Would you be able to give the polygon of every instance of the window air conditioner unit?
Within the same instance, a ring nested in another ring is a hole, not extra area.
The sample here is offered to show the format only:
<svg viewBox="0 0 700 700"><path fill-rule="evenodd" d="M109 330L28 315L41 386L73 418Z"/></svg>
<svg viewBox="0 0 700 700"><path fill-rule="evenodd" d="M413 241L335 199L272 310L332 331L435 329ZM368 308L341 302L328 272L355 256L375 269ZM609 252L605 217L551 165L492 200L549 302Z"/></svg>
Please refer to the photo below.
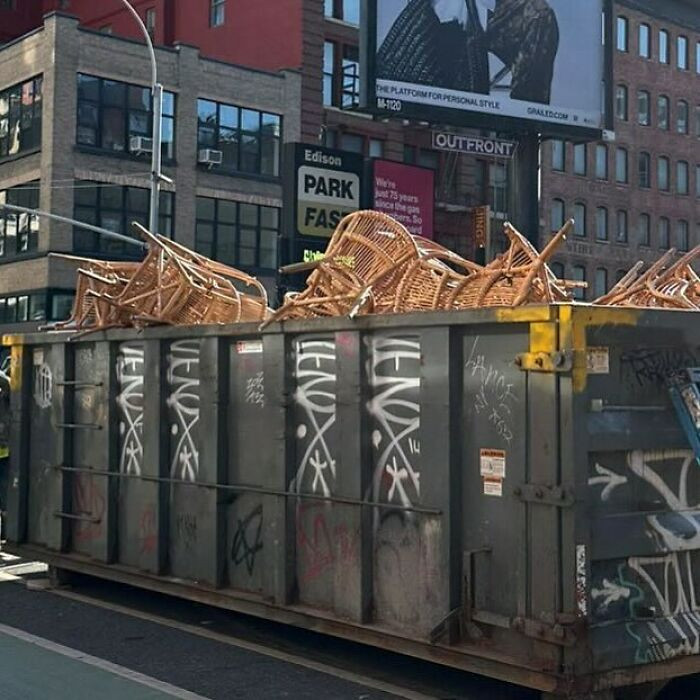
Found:
<svg viewBox="0 0 700 700"><path fill-rule="evenodd" d="M130 139L130 151L133 153L153 153L153 139L151 138L140 136L132 136Z"/></svg>
<svg viewBox="0 0 700 700"><path fill-rule="evenodd" d="M223 151L212 149L200 149L198 156L198 163L206 165L210 167L214 165L221 165L223 161Z"/></svg>

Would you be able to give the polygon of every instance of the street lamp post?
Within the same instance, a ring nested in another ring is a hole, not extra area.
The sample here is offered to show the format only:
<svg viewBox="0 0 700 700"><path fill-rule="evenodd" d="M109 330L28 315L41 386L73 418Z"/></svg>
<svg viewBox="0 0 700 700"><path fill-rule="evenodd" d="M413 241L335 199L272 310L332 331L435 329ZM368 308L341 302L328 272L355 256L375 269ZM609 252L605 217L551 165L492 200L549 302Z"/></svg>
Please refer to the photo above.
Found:
<svg viewBox="0 0 700 700"><path fill-rule="evenodd" d="M149 32L141 18L128 0L121 0L123 4L128 10L138 24L145 38L150 56L152 72L151 79L151 85L153 116L153 147L152 156L149 230L154 233L158 233L159 219L159 203L160 183L163 178L162 171L162 157L161 153L162 135L162 108L163 86L157 81L157 66L154 48Z"/></svg>

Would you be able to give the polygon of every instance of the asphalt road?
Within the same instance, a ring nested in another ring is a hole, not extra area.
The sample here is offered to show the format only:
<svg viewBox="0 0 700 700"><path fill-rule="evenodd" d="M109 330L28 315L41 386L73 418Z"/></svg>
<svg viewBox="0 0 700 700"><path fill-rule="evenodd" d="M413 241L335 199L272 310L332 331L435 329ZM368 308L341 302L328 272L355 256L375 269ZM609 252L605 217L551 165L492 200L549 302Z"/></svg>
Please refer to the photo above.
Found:
<svg viewBox="0 0 700 700"><path fill-rule="evenodd" d="M85 577L76 577L71 588L47 589L45 567L18 562L0 555L0 699L5 700L161 700L169 697L184 700L263 700L271 697L307 700L386 700L399 697L414 700L536 700L540 694L525 689L310 632L145 591ZM672 682L657 700L700 698L700 678L693 677Z"/></svg>

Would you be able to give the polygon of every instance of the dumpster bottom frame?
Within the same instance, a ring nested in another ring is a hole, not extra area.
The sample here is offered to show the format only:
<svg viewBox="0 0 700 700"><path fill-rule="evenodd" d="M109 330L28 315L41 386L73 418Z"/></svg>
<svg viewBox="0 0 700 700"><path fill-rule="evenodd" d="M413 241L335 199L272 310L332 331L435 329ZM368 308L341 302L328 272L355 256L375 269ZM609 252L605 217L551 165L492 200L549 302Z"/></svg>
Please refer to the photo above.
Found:
<svg viewBox="0 0 700 700"><path fill-rule="evenodd" d="M258 595L233 589L216 589L182 579L157 575L118 564L107 564L73 553L66 555L39 546L6 542L2 548L9 553L72 572L91 576L198 603L313 631L370 646L380 647L389 651L497 680L564 697L626 687L700 673L700 655L681 656L664 662L610 670L597 674L574 677L539 671L516 665L513 660L476 654L464 646L448 646L409 639L378 625L363 625L324 615L323 611L296 604L283 607L260 599Z"/></svg>

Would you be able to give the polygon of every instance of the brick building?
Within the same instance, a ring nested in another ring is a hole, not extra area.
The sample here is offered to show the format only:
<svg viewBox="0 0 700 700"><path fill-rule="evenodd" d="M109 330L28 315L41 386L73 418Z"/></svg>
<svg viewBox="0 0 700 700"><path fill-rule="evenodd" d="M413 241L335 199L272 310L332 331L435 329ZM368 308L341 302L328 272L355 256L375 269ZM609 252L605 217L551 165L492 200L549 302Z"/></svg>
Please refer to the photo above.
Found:
<svg viewBox="0 0 700 700"><path fill-rule="evenodd" d="M150 30L156 44L170 46L186 44L200 48L202 56L239 65L269 70L296 69L301 73L301 140L359 153L369 157L382 157L432 168L436 171L435 234L439 238L459 251L470 254L469 225L469 208L491 201L499 219L505 219L507 210L507 163L446 154L432 150L429 126L376 120L356 110L359 94L359 21L361 0L277 0L273 3L248 0L130 0ZM119 0L27 0L38 4L49 5L80 17L81 25L105 32L139 39L139 29Z"/></svg>
<svg viewBox="0 0 700 700"><path fill-rule="evenodd" d="M78 19L58 13L48 15L41 27L0 48L0 201L43 210L128 234L130 221L148 221L151 111L149 59L142 43L78 27ZM279 178L281 143L300 139L301 80L297 71L261 71L203 58L195 47L158 48L159 78L164 85L164 172L174 182L163 185L160 212L160 231L189 246L237 266L251 270L274 292L283 189ZM75 278L73 263L47 255L52 252L114 259L140 255L140 250L55 221L0 212L0 326L28 330L28 324L65 317L70 308ZM226 143L222 164L207 162L204 151L214 141Z"/></svg>
<svg viewBox="0 0 700 700"><path fill-rule="evenodd" d="M597 298L637 261L653 262L670 246L682 251L700 243L700 9L696 3L672 0L618 0L615 4L613 40L614 141L580 144L549 141L542 150L542 239L547 239L551 230L556 230L566 217L576 219L576 232L556 259L556 272L573 279L585 279L589 284L586 299Z"/></svg>

